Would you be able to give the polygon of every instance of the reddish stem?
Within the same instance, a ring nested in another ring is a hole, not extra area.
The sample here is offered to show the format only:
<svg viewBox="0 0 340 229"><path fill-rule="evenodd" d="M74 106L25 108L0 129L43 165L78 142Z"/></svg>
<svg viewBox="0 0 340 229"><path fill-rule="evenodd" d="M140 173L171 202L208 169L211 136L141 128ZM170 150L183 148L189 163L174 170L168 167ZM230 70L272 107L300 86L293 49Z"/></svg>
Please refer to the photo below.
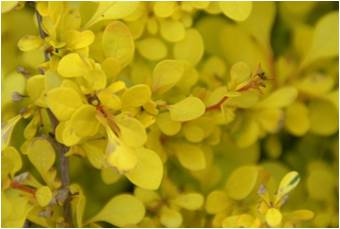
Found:
<svg viewBox="0 0 340 229"><path fill-rule="evenodd" d="M212 111L210 110L220 109L220 108L223 104L229 97L225 96L219 101L219 102L213 105L206 107L206 111Z"/></svg>
<svg viewBox="0 0 340 229"><path fill-rule="evenodd" d="M12 181L11 186L12 188L20 190L24 192L31 193L29 194L35 195L35 189L31 188L28 187L15 181Z"/></svg>

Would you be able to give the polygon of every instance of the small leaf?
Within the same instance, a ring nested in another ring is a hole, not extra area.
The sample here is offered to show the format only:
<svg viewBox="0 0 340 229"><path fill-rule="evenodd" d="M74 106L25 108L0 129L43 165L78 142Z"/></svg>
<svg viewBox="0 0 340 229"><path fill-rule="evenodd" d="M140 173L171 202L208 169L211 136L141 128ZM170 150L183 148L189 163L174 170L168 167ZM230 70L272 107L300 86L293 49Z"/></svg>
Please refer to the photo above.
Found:
<svg viewBox="0 0 340 229"><path fill-rule="evenodd" d="M123 107L138 107L143 105L150 100L151 96L151 92L150 87L144 84L137 84L139 85L135 85L129 88L123 93L122 98L121 97Z"/></svg>
<svg viewBox="0 0 340 229"><path fill-rule="evenodd" d="M294 87L286 86L287 87L283 87L275 91L266 98L258 103L256 106L258 108L280 108L285 107L289 105L296 99L297 95L298 94L296 89Z"/></svg>
<svg viewBox="0 0 340 229"><path fill-rule="evenodd" d="M95 117L96 113L96 111L95 107L87 104L83 104L85 105L80 106L73 114L70 120L70 124L76 135L80 137L88 137L92 136L96 134L99 128L100 124Z"/></svg>
<svg viewBox="0 0 340 229"><path fill-rule="evenodd" d="M282 219L282 215L281 213L278 209L274 208L269 208L266 213L265 217L267 224L271 227L278 227L281 223Z"/></svg>
<svg viewBox="0 0 340 229"><path fill-rule="evenodd" d="M160 185L161 181L163 177L163 164L158 154L151 150L144 148L140 148L136 154L137 158L137 164L135 168L126 173L126 177L133 183L139 187L146 189L153 190L158 189Z"/></svg>
<svg viewBox="0 0 340 229"><path fill-rule="evenodd" d="M178 206L179 206L188 210L197 210L201 208L203 204L204 200L204 198L201 194L197 193L189 193L185 194L181 194L175 198L174 203Z"/></svg>
<svg viewBox="0 0 340 229"><path fill-rule="evenodd" d="M226 186L227 192L230 198L237 200L241 200L246 198L254 189L258 179L259 172L257 167L255 166L242 166L233 171L231 175L229 177L227 181Z"/></svg>
<svg viewBox="0 0 340 229"><path fill-rule="evenodd" d="M46 98L48 106L54 114L58 119L60 121L68 120L71 116L76 110L76 109L82 105L82 99L76 90L75 90L71 88L63 87L59 87L49 91L47 94L47 98Z"/></svg>
<svg viewBox="0 0 340 229"><path fill-rule="evenodd" d="M163 93L167 91L177 84L176 83L180 80L183 75L184 71L184 65L182 62L175 60L163 60L156 65L153 71L153 79L152 90L154 91L158 91L159 93Z"/></svg>
<svg viewBox="0 0 340 229"><path fill-rule="evenodd" d="M75 226L80 227L84 226L83 225L83 217L85 209L86 199L84 194L80 186L76 184L71 184L70 186L70 190L71 194L75 194L72 197L71 203L73 219L74 217L76 224Z"/></svg>
<svg viewBox="0 0 340 229"><path fill-rule="evenodd" d="M21 115L17 115L7 121L4 125L2 125L1 131L2 139L1 143L2 142L1 146L2 150L6 148L10 143L13 130L16 125L22 117Z"/></svg>
<svg viewBox="0 0 340 229"><path fill-rule="evenodd" d="M215 214L223 211L229 207L231 206L231 202L225 192L220 190L216 190L208 194L206 201L206 205L205 208L207 212L211 214Z"/></svg>
<svg viewBox="0 0 340 229"><path fill-rule="evenodd" d="M90 66L82 59L78 53L72 53L65 55L59 62L57 68L58 73L62 76L67 78L78 77L85 75L90 69Z"/></svg>
<svg viewBox="0 0 340 229"><path fill-rule="evenodd" d="M49 187L47 186L40 186L36 191L35 196L39 205L42 207L43 207L47 206L50 202L52 198L52 193Z"/></svg>
<svg viewBox="0 0 340 229"><path fill-rule="evenodd" d="M330 58L338 56L339 48L338 37L339 29L338 20L339 20L338 16L338 12L332 12L327 14L320 19L316 25L314 33L313 38L312 44L305 58L302 63L302 67L305 67L315 61L319 59L326 58Z"/></svg>
<svg viewBox="0 0 340 229"><path fill-rule="evenodd" d="M12 178L22 167L22 160L20 154L14 147L10 146L11 147L6 147L2 152L1 161L2 167L1 169L2 173L2 177L4 177L10 174Z"/></svg>
<svg viewBox="0 0 340 229"><path fill-rule="evenodd" d="M121 2L117 1L119 2L98 2L98 6L95 12L92 17L87 23L84 27L86 28L91 26L100 21L105 20L112 20L121 19L126 17L133 13L136 10L140 3L138 2Z"/></svg>
<svg viewBox="0 0 340 229"><path fill-rule="evenodd" d="M120 115L115 117L115 121L117 124L120 130L120 138L127 146L134 147L139 147L145 144L146 140L147 140L147 136L145 128L139 120L128 116L126 115Z"/></svg>
<svg viewBox="0 0 340 229"><path fill-rule="evenodd" d="M177 121L183 122L188 121L199 118L199 117L203 115L205 111L205 106L203 102L198 98L193 96L190 96L173 105L169 106L169 110L170 114L172 120Z"/></svg>
<svg viewBox="0 0 340 229"><path fill-rule="evenodd" d="M222 1L224 2L219 2L219 5L224 15L236 21L243 21L247 19L250 14L252 10L252 2L242 2Z"/></svg>
<svg viewBox="0 0 340 229"><path fill-rule="evenodd" d="M161 209L161 211L160 220L161 224L169 228L173 228L180 227L182 224L183 219L182 216L177 210L169 208L165 206Z"/></svg>
<svg viewBox="0 0 340 229"><path fill-rule="evenodd" d="M294 171L287 173L282 179L279 186L275 200L275 204L281 204L279 203L283 196L287 195L290 192L299 184L300 180L300 176L298 172Z"/></svg>
<svg viewBox="0 0 340 229"><path fill-rule="evenodd" d="M52 167L55 161L55 152L52 146L46 139L40 138L33 138L27 148L27 155L32 164L33 164L42 176Z"/></svg>
<svg viewBox="0 0 340 229"><path fill-rule="evenodd" d="M181 143L177 143L173 145L177 157L182 166L190 170L195 171L204 169L206 166L206 159L204 153L199 146L193 145L194 144Z"/></svg>
<svg viewBox="0 0 340 229"><path fill-rule="evenodd" d="M43 41L40 37L31 35L26 35L20 39L18 43L18 47L21 51L26 52L31 51L37 49L41 46L43 45Z"/></svg>
<svg viewBox="0 0 340 229"><path fill-rule="evenodd" d="M120 194L111 199L96 216L95 216L88 222L104 221L109 223L115 226L122 227L128 227L129 225L133 225L139 223L143 218L145 214L145 209L141 201L135 197L131 195L127 194Z"/></svg>
<svg viewBox="0 0 340 229"><path fill-rule="evenodd" d="M118 61L121 64L122 68L128 65L132 61L134 54L134 41L131 33L130 32L128 27L123 23L119 21L115 21L106 26L104 31L102 41L103 50L106 57L111 57Z"/></svg>

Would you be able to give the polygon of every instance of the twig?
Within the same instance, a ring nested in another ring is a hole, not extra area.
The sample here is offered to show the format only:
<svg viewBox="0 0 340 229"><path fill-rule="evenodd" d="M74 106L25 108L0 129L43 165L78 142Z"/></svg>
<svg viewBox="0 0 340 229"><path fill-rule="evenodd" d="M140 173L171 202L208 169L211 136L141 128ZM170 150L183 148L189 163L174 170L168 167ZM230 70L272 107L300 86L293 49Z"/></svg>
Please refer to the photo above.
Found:
<svg viewBox="0 0 340 229"><path fill-rule="evenodd" d="M72 226L72 214L71 209L70 194L68 190L70 182L69 175L69 166L68 159L69 158L65 157L65 153L69 150L67 149L69 148L55 140L55 131L57 124L58 126L58 121L57 119L52 112L48 109L47 110L52 126L52 133L50 133L54 136L49 138L53 145L58 155L59 159L59 169L62 186L63 189L67 190L67 196L64 203L63 207L64 211L64 218L65 222L67 225L65 226ZM47 37L47 34L43 31L42 24L42 18L38 11L36 9L37 20L40 37L43 39ZM44 55L47 62L50 58L48 52L45 50Z"/></svg>
<svg viewBox="0 0 340 229"><path fill-rule="evenodd" d="M63 189L67 190L67 196L64 203L63 208L64 206L64 215L65 221L68 225L72 225L72 216L70 198L70 194L68 190L70 182L69 175L69 164L68 159L65 155L69 148L55 140L55 131L57 124L58 126L58 121L52 112L48 109L47 111L52 125L52 134L49 138L55 149L58 155L60 161L59 162L59 167L60 175L62 186Z"/></svg>
<svg viewBox="0 0 340 229"><path fill-rule="evenodd" d="M37 21L39 33L41 38L44 39L48 36L47 35L44 31L42 27L42 17L37 10L35 10L36 12ZM48 61L50 59L49 54L45 49L44 54L45 61Z"/></svg>

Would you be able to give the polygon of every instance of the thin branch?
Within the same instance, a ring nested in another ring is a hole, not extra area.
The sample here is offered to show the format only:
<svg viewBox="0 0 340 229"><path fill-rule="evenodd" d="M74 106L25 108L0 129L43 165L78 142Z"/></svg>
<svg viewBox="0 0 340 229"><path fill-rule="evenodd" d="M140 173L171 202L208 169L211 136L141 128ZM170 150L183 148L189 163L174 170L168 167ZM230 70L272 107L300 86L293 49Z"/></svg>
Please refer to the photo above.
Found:
<svg viewBox="0 0 340 229"><path fill-rule="evenodd" d="M35 10L36 12L37 21L39 33L41 38L44 39L48 36L47 35L44 31L42 27L42 17L37 10ZM49 54L46 49L44 52L44 56L46 62L47 61L50 59Z"/></svg>
<svg viewBox="0 0 340 229"><path fill-rule="evenodd" d="M59 169L62 186L62 190L63 189L67 190L67 196L64 203L63 208L64 206L64 217L65 221L69 226L72 225L72 218L70 192L69 194L68 188L70 183L69 174L69 164L68 159L65 155L69 148L55 140L55 131L57 124L58 126L58 121L52 112L48 109L47 111L52 125L52 132L50 137L49 138L55 149L58 155L59 159Z"/></svg>
<svg viewBox="0 0 340 229"><path fill-rule="evenodd" d="M68 159L65 155L69 148L55 140L55 130L58 124L58 120L57 119L52 112L48 109L47 108L48 113L52 126L52 132L50 137L49 138L55 149L58 155L59 159L59 167L60 177L62 185L62 189L67 190L66 194L67 196L64 203L63 207L64 211L64 218L65 222L67 225L65 226L71 227L72 225L72 214L71 209L70 194L68 190L70 182L69 175L69 164ZM36 9L36 13L38 26L40 37L43 39L47 37L47 34L43 31L42 24L42 17ZM50 58L48 53L46 49L44 53L45 59L47 62Z"/></svg>

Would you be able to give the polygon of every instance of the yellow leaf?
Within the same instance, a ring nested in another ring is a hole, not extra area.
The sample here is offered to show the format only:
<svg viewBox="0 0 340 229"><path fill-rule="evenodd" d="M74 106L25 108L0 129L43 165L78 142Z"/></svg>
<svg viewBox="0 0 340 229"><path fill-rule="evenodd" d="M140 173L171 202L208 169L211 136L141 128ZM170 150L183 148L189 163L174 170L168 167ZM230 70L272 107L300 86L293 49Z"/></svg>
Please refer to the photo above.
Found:
<svg viewBox="0 0 340 229"><path fill-rule="evenodd" d="M12 208L11 209L11 214L9 214L6 218L2 218L1 223L2 227L9 228L20 228L24 227L24 224L28 214L31 210L33 206L29 203L29 199L28 198L17 193L18 192L6 192L6 197ZM8 210L7 206L4 210ZM2 203L2 207L3 205L5 203ZM3 212L2 215L3 217Z"/></svg>
<svg viewBox="0 0 340 229"><path fill-rule="evenodd" d="M71 88L63 87L59 87L49 91L46 98L48 106L54 114L58 119L58 120L63 121L69 119L76 110L78 108L83 104L82 99L78 93L78 92Z"/></svg>
<svg viewBox="0 0 340 229"><path fill-rule="evenodd" d="M18 42L18 47L21 51L26 52L31 51L37 49L41 46L43 45L43 41L40 37L32 35L25 35L25 36L21 38Z"/></svg>
<svg viewBox="0 0 340 229"><path fill-rule="evenodd" d="M267 224L271 227L278 227L281 223L282 219L282 215L281 213L278 209L274 208L269 208L266 213L265 217Z"/></svg>
<svg viewBox="0 0 340 229"><path fill-rule="evenodd" d="M101 177L104 183L110 185L108 184L112 184L118 181L121 177L121 176L118 172L113 169L109 167L107 168L105 168L101 169Z"/></svg>
<svg viewBox="0 0 340 229"><path fill-rule="evenodd" d="M151 96L151 91L148 85L144 84L137 84L139 85L135 85L129 88L123 93L122 98L121 97L123 107L139 107L143 105L148 101L150 100Z"/></svg>
<svg viewBox="0 0 340 229"><path fill-rule="evenodd" d="M1 3L1 13L5 13L10 11L15 8L18 4L20 2L16 1L5 1Z"/></svg>
<svg viewBox="0 0 340 229"><path fill-rule="evenodd" d="M27 154L28 158L31 162L36 168L43 177L47 172L53 165L55 161L55 153L54 149L50 143L45 139L41 138L33 138L27 148Z"/></svg>
<svg viewBox="0 0 340 229"><path fill-rule="evenodd" d="M160 220L161 224L169 228L173 228L180 227L182 223L183 219L181 214L176 210L164 206L161 210Z"/></svg>
<svg viewBox="0 0 340 229"><path fill-rule="evenodd" d="M250 14L252 10L252 2L235 2L229 1L231 2L222 1L224 2L219 2L219 5L224 15L236 21L243 21L247 19Z"/></svg>
<svg viewBox="0 0 340 229"><path fill-rule="evenodd" d="M310 126L310 122L308 114L308 110L304 103L298 102L294 102L294 103L287 107L286 113L285 116L285 126L290 133L296 136L303 136L309 130Z"/></svg>
<svg viewBox="0 0 340 229"><path fill-rule="evenodd" d="M206 159L204 153L199 146L193 145L194 144L181 143L177 143L173 145L177 157L182 166L190 170L195 171L204 169L206 166Z"/></svg>
<svg viewBox="0 0 340 229"><path fill-rule="evenodd" d="M319 59L326 58L330 58L338 56L339 49L338 36L339 30L338 19L338 12L331 12L322 17L317 23L314 31L313 40L310 48L305 58L302 63L302 67L305 67L315 61ZM324 41L327 40L327 42Z"/></svg>
<svg viewBox="0 0 340 229"><path fill-rule="evenodd" d="M181 127L181 123L179 122L173 121L170 117L170 116L169 112L165 112L160 114L157 116L156 122L161 131L165 134L169 136L171 136L175 135L180 131Z"/></svg>
<svg viewBox="0 0 340 229"><path fill-rule="evenodd" d="M47 186L42 186L38 188L35 193L35 196L39 205L42 207L43 207L47 206L50 202L52 198L52 193L49 187Z"/></svg>
<svg viewBox="0 0 340 229"><path fill-rule="evenodd" d="M137 186L146 189L150 190L154 190L158 189L162 180L163 176L163 164L158 154L151 150L144 148L139 148L136 153L137 159L137 163L135 168L126 173L126 177L133 183Z"/></svg>
<svg viewBox="0 0 340 229"><path fill-rule="evenodd" d="M169 106L169 108L170 116L172 120L181 122L188 121L198 118L204 114L205 112L205 106L203 102L198 98L193 96L189 96L175 104Z"/></svg>
<svg viewBox="0 0 340 229"><path fill-rule="evenodd" d="M90 30L80 31L82 32L75 30L69 30L71 31L67 31L65 35L65 42L67 43L67 47L72 50L80 49L85 48L89 46L94 42L95 38L95 37L94 33Z"/></svg>
<svg viewBox="0 0 340 229"><path fill-rule="evenodd" d="M82 190L80 186L76 184L71 184L69 188L71 193L72 194L73 194L71 202L72 211L73 219L75 219L75 226L80 227L84 226L83 225L83 215L84 215L86 199Z"/></svg>
<svg viewBox="0 0 340 229"><path fill-rule="evenodd" d="M204 51L204 45L202 37L200 33L195 29L190 29L186 31L186 33L184 39L176 43L175 44L173 52L175 59L181 60L185 60L192 64L194 67L200 61L203 55Z"/></svg>
<svg viewBox="0 0 340 229"><path fill-rule="evenodd" d="M252 2L252 9L248 18L240 23L241 27L248 31L252 36L256 38L259 43L265 48L270 49L270 45L271 32L275 17L276 11L276 6L274 2ZM265 14L262 12L266 12Z"/></svg>
<svg viewBox="0 0 340 229"><path fill-rule="evenodd" d="M315 100L310 103L309 106L310 132L320 135L327 136L336 133L338 129L338 111L334 105L327 101L319 100Z"/></svg>
<svg viewBox="0 0 340 229"><path fill-rule="evenodd" d="M89 222L105 221L115 226L122 227L128 227L129 225L133 225L139 223L143 218L145 214L145 209L142 202L135 197L131 195L127 194L120 194L111 199L96 216L93 217Z"/></svg>
<svg viewBox="0 0 340 229"><path fill-rule="evenodd" d="M160 93L163 93L167 91L177 84L177 82L182 78L184 71L184 66L182 62L175 60L163 60L156 65L153 71L153 80L152 89L154 92L156 91Z"/></svg>
<svg viewBox="0 0 340 229"><path fill-rule="evenodd" d="M102 45L104 53L106 57L112 57L120 63L123 68L129 64L132 60L134 55L134 41L131 33L130 32L128 27L123 23L119 21L115 21L107 25L104 31L102 41Z"/></svg>
<svg viewBox="0 0 340 229"><path fill-rule="evenodd" d="M94 167L98 169L101 169L104 165L105 154L106 142L105 140L94 140L90 141L87 141L82 144L81 143L82 150L83 148L89 161L92 165Z"/></svg>
<svg viewBox="0 0 340 229"><path fill-rule="evenodd" d="M11 147L6 147L2 152L1 157L2 167L1 169L3 178L9 174L12 178L22 167L22 161L21 157L19 153L15 148L10 146Z"/></svg>
<svg viewBox="0 0 340 229"><path fill-rule="evenodd" d="M124 172L129 171L136 167L138 161L136 153L137 153L136 150L129 147L125 145L115 145L115 148L111 151L107 150L108 158L107 156L107 161L109 165L115 168L120 172Z"/></svg>
<svg viewBox="0 0 340 229"><path fill-rule="evenodd" d="M162 59L166 57L168 53L167 47L166 46L163 41L157 38L152 37L148 37L137 42L136 45L138 52L139 50L140 55L147 59L148 60L154 61Z"/></svg>
<svg viewBox="0 0 340 229"><path fill-rule="evenodd" d="M229 196L231 198L235 200L241 200L246 198L254 189L258 180L259 172L258 168L255 166L242 166L233 171L231 175L229 177L226 184L226 189Z"/></svg>
<svg viewBox="0 0 340 229"><path fill-rule="evenodd" d="M302 221L309 220L313 219L315 215L313 211L302 209L300 210L296 210L285 215L285 218L289 219L289 221Z"/></svg>
<svg viewBox="0 0 340 229"><path fill-rule="evenodd" d="M121 109L121 105L122 106L120 97L115 94L111 93L113 92L107 88L104 88L106 89L100 91L97 95L97 96L101 103L102 104L106 107L113 110L117 110Z"/></svg>
<svg viewBox="0 0 340 229"><path fill-rule="evenodd" d="M16 125L20 120L22 117L21 115L17 115L7 121L3 126L2 124L1 133L2 136L1 140L2 144L1 145L2 150L6 148L10 143L13 130Z"/></svg>
<svg viewBox="0 0 340 229"><path fill-rule="evenodd" d="M207 196L205 210L210 214L216 214L223 211L231 206L230 200L225 192L220 190L216 190L214 191L213 191Z"/></svg>
<svg viewBox="0 0 340 229"><path fill-rule="evenodd" d="M143 146L147 139L147 135L145 129L145 128L140 121L134 118L130 117L126 115L120 115L114 118L120 130L120 138L127 146L134 147L138 147Z"/></svg>
<svg viewBox="0 0 340 229"><path fill-rule="evenodd" d="M72 116L70 120L70 124L72 127L76 135L80 137L88 137L92 136L96 134L99 128L99 123L95 117L96 113L97 112L95 107L90 105L85 104L81 106L72 114Z"/></svg>
<svg viewBox="0 0 340 229"><path fill-rule="evenodd" d="M203 204L204 200L204 198L201 194L197 193L187 193L185 194L181 194L174 199L174 203L178 206L188 210L197 210L201 208Z"/></svg>
<svg viewBox="0 0 340 229"><path fill-rule="evenodd" d="M167 2L163 1L165 2L154 2L153 9L154 12L157 17L164 18L168 17L172 15L176 8L176 3L171 1Z"/></svg>
<svg viewBox="0 0 340 229"><path fill-rule="evenodd" d="M270 95L263 100L259 102L256 106L258 108L280 108L285 107L289 105L296 99L297 95L297 90L293 87L287 86L279 89L270 94Z"/></svg>
<svg viewBox="0 0 340 229"><path fill-rule="evenodd" d="M279 186L276 197L275 202L275 203L279 203L280 199L285 195L292 191L299 183L300 181L300 176L298 172L294 171L287 173L282 179Z"/></svg>
<svg viewBox="0 0 340 229"><path fill-rule="evenodd" d="M166 20L160 20L160 30L161 36L165 39L170 42L178 42L184 39L186 31L185 32L185 28L182 22L169 19L169 20L164 19Z"/></svg>
<svg viewBox="0 0 340 229"><path fill-rule="evenodd" d="M238 85L250 79L252 73L249 67L246 63L242 62L238 62L234 64L233 64L230 70L230 82L228 83L228 87L231 89L235 89Z"/></svg>
<svg viewBox="0 0 340 229"><path fill-rule="evenodd" d="M122 19L132 14L138 7L140 3L141 2L121 2L117 1L119 2L98 2L98 6L95 12L91 18L86 24L84 27L87 28L103 20L111 20Z"/></svg>
<svg viewBox="0 0 340 229"><path fill-rule="evenodd" d="M27 80L27 86L26 84L27 92L28 96L34 101L35 101L42 97L43 94L45 89L45 83L46 77L43 75L38 74L40 75L35 75L31 77Z"/></svg>
<svg viewBox="0 0 340 229"><path fill-rule="evenodd" d="M59 62L57 68L58 73L64 77L70 78L71 77L79 77L84 75L90 70L90 66L82 59L78 53L72 53L65 55Z"/></svg>

